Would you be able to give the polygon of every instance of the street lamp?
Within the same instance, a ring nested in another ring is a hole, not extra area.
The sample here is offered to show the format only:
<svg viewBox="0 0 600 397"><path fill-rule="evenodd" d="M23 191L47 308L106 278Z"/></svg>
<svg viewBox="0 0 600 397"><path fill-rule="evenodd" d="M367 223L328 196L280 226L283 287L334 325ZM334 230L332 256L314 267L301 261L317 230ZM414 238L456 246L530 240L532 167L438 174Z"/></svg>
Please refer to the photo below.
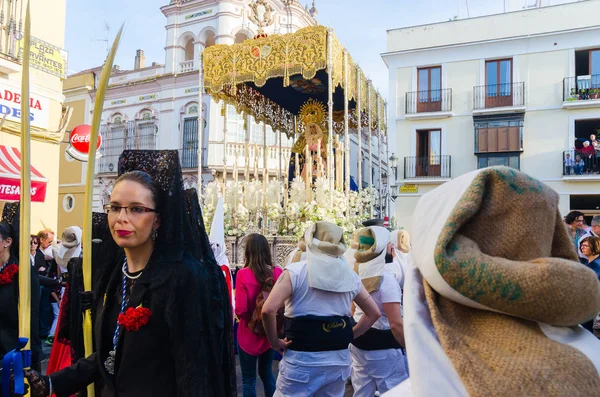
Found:
<svg viewBox="0 0 600 397"><path fill-rule="evenodd" d="M393 152L389 159L390 161L390 168L393 170L394 174L394 184L392 185L396 185L397 177L397 164L398 158L395 154Z"/></svg>
<svg viewBox="0 0 600 397"><path fill-rule="evenodd" d="M389 201L393 202L398 195L397 190L398 190L397 185L397 165L398 157L393 152L389 159L389 166L393 173L393 180L390 174L388 177L389 184L388 187L388 195L389 199L387 207L388 217L392 216L391 215L391 205L389 205Z"/></svg>

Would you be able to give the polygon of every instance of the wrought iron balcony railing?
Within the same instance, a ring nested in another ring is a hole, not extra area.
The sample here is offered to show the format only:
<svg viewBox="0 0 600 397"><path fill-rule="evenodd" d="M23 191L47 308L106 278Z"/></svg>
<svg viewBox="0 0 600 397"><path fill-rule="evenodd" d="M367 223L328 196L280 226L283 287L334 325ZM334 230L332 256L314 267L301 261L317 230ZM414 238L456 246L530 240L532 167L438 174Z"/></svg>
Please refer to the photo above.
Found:
<svg viewBox="0 0 600 397"><path fill-rule="evenodd" d="M567 150L562 153L563 171L563 176L572 176L595 175L600 177L600 151L594 150L593 152L588 149L582 149L580 150L577 149L573 150Z"/></svg>
<svg viewBox="0 0 600 397"><path fill-rule="evenodd" d="M517 83L493 84L491 85L475 86L473 96L474 99L473 108L475 110L487 109L501 107L515 107L524 106L525 102L525 93L524 82L515 82Z"/></svg>
<svg viewBox="0 0 600 397"><path fill-rule="evenodd" d="M566 77L563 81L563 101L568 102L587 100L600 99L600 75L586 75L588 76Z"/></svg>
<svg viewBox="0 0 600 397"><path fill-rule="evenodd" d="M437 156L415 157L404 157L404 179L438 178L451 178L451 155L435 155Z"/></svg>
<svg viewBox="0 0 600 397"><path fill-rule="evenodd" d="M436 89L434 90L418 91L406 93L406 99L405 114L409 115L418 113L437 112L447 112L452 111L452 89Z"/></svg>

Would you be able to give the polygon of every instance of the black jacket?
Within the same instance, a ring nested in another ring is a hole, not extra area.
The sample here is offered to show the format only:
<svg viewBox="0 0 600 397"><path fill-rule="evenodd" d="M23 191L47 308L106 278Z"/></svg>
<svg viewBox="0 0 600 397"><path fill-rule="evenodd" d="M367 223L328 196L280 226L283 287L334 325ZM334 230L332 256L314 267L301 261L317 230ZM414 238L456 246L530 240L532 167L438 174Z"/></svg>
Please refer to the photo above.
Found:
<svg viewBox="0 0 600 397"><path fill-rule="evenodd" d="M141 305L151 310L152 315L148 323L135 333L122 330L117 349L115 376L109 375L104 366L104 362L113 345L112 338L116 323L116 317L120 310L120 296L122 289L122 276L121 266L115 266L107 286L97 295L97 315L95 323L95 353L70 367L51 375L54 391L58 397L68 396L86 387L91 382L99 383L102 397L148 397L152 396L205 397L227 395L226 388L219 379L223 379L220 356L223 346L223 331L206 325L207 316L216 315L210 306L211 297L208 286L210 282L209 270L201 266L186 250L173 254L153 255L145 269L133 287L128 306L134 308ZM122 254L116 264L122 263Z"/></svg>
<svg viewBox="0 0 600 397"><path fill-rule="evenodd" d="M18 273L12 283L4 285L0 285L0 356L4 356L9 351L17 347L18 340L18 321L19 317L18 312L19 293L18 282ZM39 368L39 362L41 350L41 342L39 336L39 321L40 285L35 269L31 268L31 323L30 332L33 368ZM8 264L18 264L16 257L11 256ZM30 265L29 257L25 264Z"/></svg>

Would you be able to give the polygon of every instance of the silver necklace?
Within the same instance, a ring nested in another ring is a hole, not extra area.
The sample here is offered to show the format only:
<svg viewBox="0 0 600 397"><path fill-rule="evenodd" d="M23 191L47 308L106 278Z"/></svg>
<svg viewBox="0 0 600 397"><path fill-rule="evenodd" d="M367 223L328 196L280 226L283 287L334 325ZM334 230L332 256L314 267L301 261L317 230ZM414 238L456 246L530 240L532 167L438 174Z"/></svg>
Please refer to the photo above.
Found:
<svg viewBox="0 0 600 397"><path fill-rule="evenodd" d="M122 267L122 271L125 276L129 279L133 280L137 279L142 275L143 271L141 271L138 275L134 276L132 276L127 272L126 265L127 267L126 262L125 262Z"/></svg>

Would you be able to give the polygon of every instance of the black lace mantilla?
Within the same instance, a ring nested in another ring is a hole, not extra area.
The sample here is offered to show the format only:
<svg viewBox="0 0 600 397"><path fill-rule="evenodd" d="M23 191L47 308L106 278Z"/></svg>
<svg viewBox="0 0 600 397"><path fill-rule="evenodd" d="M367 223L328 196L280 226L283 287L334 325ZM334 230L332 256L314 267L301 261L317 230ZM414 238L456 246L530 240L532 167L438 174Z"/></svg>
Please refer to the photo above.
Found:
<svg viewBox="0 0 600 397"><path fill-rule="evenodd" d="M195 300L198 304L193 307L193 313L185 313L185 327L199 328L199 337L185 342L185 352L173 352L186 358L186 374L179 374L177 387L184 395L195 396L236 396L235 363L233 357L233 329L231 307L228 296L226 284L220 268L215 261L204 226L196 190L184 191L178 150L163 150L161 151L123 151L119 161L119 175L128 172L138 170L148 173L161 187L160 225L155 249L164 252L187 250L197 261L189 265L198 267L200 284L192 291L185 291L186 298ZM168 299L166 312L167 322L174 326L180 317L176 302ZM171 296L182 296L182 291L173 290ZM179 283L174 279L173 286Z"/></svg>

